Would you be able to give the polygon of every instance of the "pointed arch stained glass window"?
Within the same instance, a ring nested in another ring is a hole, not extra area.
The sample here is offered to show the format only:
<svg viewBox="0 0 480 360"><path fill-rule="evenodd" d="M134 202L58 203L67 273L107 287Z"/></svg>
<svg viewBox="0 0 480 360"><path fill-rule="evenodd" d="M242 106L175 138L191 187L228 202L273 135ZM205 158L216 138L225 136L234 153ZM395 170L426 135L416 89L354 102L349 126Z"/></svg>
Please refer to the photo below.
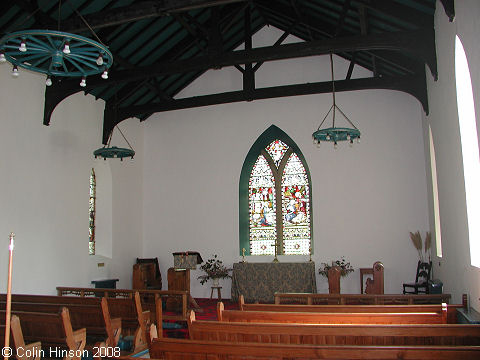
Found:
<svg viewBox="0 0 480 360"><path fill-rule="evenodd" d="M255 255L266 255L274 253L274 247L276 236L276 212L275 189L275 182L272 170L264 155L260 155L254 165L249 182L250 214L250 226L251 248L251 253Z"/></svg>
<svg viewBox="0 0 480 360"><path fill-rule="evenodd" d="M309 254L311 250L310 197L310 189L307 171L301 160L292 148L279 139L275 139L263 149L253 165L249 180L249 242L251 255L273 255L275 251L274 247L277 240L279 246L277 250L279 254L289 255L296 254Z"/></svg>
<svg viewBox="0 0 480 360"><path fill-rule="evenodd" d="M301 161L295 153L292 153L289 158L284 169L282 179L282 203L283 225L283 239L284 253L291 254L309 254L310 242L310 216L309 187L307 175L304 167Z"/></svg>

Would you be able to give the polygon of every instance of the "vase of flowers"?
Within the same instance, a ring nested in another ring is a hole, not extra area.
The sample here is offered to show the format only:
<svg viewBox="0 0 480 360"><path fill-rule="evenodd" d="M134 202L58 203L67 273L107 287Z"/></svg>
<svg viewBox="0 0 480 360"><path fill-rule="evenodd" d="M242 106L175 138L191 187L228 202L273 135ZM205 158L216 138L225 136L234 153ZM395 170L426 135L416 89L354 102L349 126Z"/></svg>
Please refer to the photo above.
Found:
<svg viewBox="0 0 480 360"><path fill-rule="evenodd" d="M354 271L354 269L351 265L349 261L348 263L343 256L341 258L337 260L331 261L331 264L325 263L321 263L321 265L319 268L319 274L328 278L328 272L332 267L336 266L340 268L341 276L341 277L345 277L346 276L350 273Z"/></svg>
<svg viewBox="0 0 480 360"><path fill-rule="evenodd" d="M323 276L327 277L328 281L329 289L330 294L340 294L340 281L341 277L345 277L350 273L354 271L354 270L350 263L346 261L344 257L341 257L340 259L332 261L331 264L326 263L322 263L319 269L319 274ZM331 279L329 276L329 271L333 268L337 269L335 275L331 273ZM339 270L340 276L337 275L338 273Z"/></svg>
<svg viewBox="0 0 480 360"><path fill-rule="evenodd" d="M219 286L219 279L224 278L231 278L231 275L229 273L232 269L227 268L223 263L223 261L219 260L215 253L211 258L204 262L199 268L204 271L206 275L202 275L198 277L202 285L206 283L206 282L212 278L213 286Z"/></svg>

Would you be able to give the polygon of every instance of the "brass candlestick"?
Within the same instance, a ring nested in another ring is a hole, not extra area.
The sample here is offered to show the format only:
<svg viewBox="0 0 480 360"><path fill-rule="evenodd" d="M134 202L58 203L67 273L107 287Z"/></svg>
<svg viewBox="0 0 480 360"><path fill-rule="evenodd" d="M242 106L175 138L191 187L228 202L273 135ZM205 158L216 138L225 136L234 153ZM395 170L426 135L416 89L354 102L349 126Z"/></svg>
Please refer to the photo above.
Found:
<svg viewBox="0 0 480 360"><path fill-rule="evenodd" d="M278 258L277 257L277 252L278 244L276 240L275 239L275 243L270 246L274 246L274 254L275 256L273 262L279 262Z"/></svg>
<svg viewBox="0 0 480 360"><path fill-rule="evenodd" d="M245 255L246 249L244 248L242 248L242 260L241 262L243 263L247 262L245 260Z"/></svg>

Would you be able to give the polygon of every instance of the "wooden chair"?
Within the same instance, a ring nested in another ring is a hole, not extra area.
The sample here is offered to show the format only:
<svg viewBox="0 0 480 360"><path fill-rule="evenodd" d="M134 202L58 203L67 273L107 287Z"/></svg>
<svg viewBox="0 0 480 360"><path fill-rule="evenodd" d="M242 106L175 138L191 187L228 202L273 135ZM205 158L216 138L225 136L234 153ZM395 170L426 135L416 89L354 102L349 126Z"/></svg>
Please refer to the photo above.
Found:
<svg viewBox="0 0 480 360"><path fill-rule="evenodd" d="M403 294L417 294L422 293L429 294L428 283L430 279L431 273L432 262L424 262L418 261L415 282L413 283L403 283Z"/></svg>
<svg viewBox="0 0 480 360"><path fill-rule="evenodd" d="M379 260L373 264L373 279L369 278L367 279L365 293L368 294L384 294L384 265Z"/></svg>

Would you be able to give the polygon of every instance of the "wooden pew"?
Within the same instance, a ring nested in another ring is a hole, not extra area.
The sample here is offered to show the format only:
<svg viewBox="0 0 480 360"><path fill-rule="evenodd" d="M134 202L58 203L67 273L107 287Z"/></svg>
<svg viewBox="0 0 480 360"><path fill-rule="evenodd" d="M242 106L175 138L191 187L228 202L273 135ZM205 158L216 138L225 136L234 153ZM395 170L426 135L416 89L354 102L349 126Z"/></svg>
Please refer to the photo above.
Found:
<svg viewBox="0 0 480 360"><path fill-rule="evenodd" d="M322 323L369 324L447 324L447 307L443 307L441 312L403 313L339 313L303 312L287 312L265 311L255 311L225 310L222 302L217 302L217 317L219 321L236 322L260 322L283 323Z"/></svg>
<svg viewBox="0 0 480 360"><path fill-rule="evenodd" d="M13 313L20 319L24 339L28 341L40 341L45 352L45 357L56 357L52 355L59 355L67 360L80 360L85 353L86 337L86 329L84 328L73 330L70 319L69 310L64 306L59 313L50 313L24 312L18 311ZM0 321L5 321L5 310L0 311ZM53 348L54 353L50 352Z"/></svg>
<svg viewBox="0 0 480 360"><path fill-rule="evenodd" d="M76 307L81 308L89 305L100 309L101 307L102 298L98 297L86 297L64 296L37 295L25 294L12 294L12 303L26 303L45 304L44 309L48 308L46 304L54 304L57 306ZM112 298L108 297L107 301L109 312L112 318L121 318L121 328L124 335L135 334L138 328L138 322L136 310L133 298ZM6 297L3 293L0 297L0 301L6 301Z"/></svg>
<svg viewBox="0 0 480 360"><path fill-rule="evenodd" d="M109 346L117 346L118 341L121 334L121 318L111 318L108 309L106 301L102 299L100 303L90 305L80 304L63 304L47 303L25 302L17 302L13 301L11 304L12 311L36 312L53 313L58 313L62 307L67 306L69 310L71 323L74 328L86 328L87 334L87 343L92 345L103 340ZM0 302L1 305L5 302Z"/></svg>
<svg viewBox="0 0 480 360"><path fill-rule="evenodd" d="M76 297L87 298L93 297L124 298L133 299L136 291L138 291L142 300L143 308L154 313L155 303L155 299L158 297L168 300L173 300L180 304L180 312L172 315L164 315L165 319L180 321L186 321L190 294L188 291L178 290L170 290L128 289L113 289L91 288L61 287L57 287L57 292L58 296Z"/></svg>
<svg viewBox="0 0 480 360"><path fill-rule="evenodd" d="M373 312L402 313L407 312L411 313L422 312L434 312L441 313L443 304L397 305L316 305L294 304L261 304L257 303L245 304L243 295L239 295L239 309L243 311L266 311L289 312L329 312L333 313L340 312L348 312L352 313L363 312ZM451 304L447 306L447 323L457 323L457 309L463 308L464 304Z"/></svg>
<svg viewBox="0 0 480 360"><path fill-rule="evenodd" d="M9 347L14 351L14 355L17 359L26 360L40 360L42 356L41 347L41 342L38 341L27 345L24 340L19 318L15 315L12 315L11 318L10 328L11 334ZM5 325L0 325L0 338L4 340L5 334Z"/></svg>
<svg viewBox="0 0 480 360"><path fill-rule="evenodd" d="M137 291L135 294L135 304L137 315L138 325L139 325L138 329L138 333L135 337L136 342L135 343L134 350L135 352L147 347L150 339L149 338L148 329L150 328L151 322L150 311L146 310L145 312L143 309L142 304L139 293Z"/></svg>
<svg viewBox="0 0 480 360"><path fill-rule="evenodd" d="M300 359L304 360L311 359L382 359L387 360L391 359L428 360L445 360L456 359L468 360L478 359L480 352L480 347L446 346L354 346L318 345L300 345L256 343L216 342L212 341L160 338L153 339L149 348L150 358L161 359L197 360L202 359L220 359L224 360L253 359L271 360L288 359L293 360Z"/></svg>
<svg viewBox="0 0 480 360"><path fill-rule="evenodd" d="M480 346L480 325L464 324L332 324L267 323L226 322L216 321L196 321L194 312L191 312L188 322L189 335L192 340L275 343L292 344L328 345L376 345L380 346L401 345L457 345Z"/></svg>
<svg viewBox="0 0 480 360"><path fill-rule="evenodd" d="M414 295L392 294L328 294L306 293L276 293L274 296L275 304L288 303L301 303L310 305L315 304L393 304L414 304L449 303L451 298L451 294L428 294Z"/></svg>

